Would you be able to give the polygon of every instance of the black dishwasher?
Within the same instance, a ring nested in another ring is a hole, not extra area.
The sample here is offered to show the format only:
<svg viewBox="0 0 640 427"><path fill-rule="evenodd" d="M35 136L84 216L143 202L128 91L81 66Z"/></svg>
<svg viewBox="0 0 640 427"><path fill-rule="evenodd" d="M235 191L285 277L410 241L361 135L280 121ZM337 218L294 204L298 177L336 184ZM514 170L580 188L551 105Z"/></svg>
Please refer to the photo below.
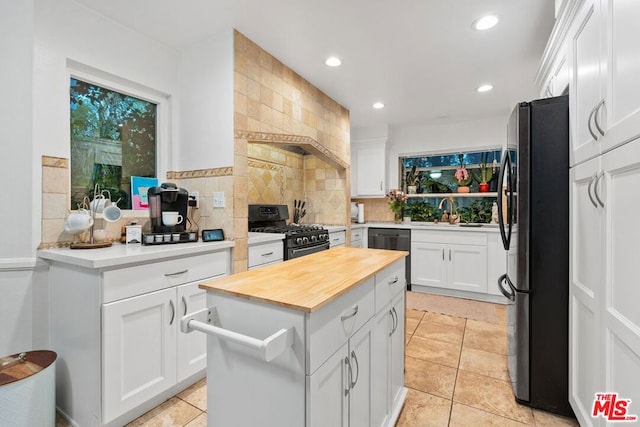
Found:
<svg viewBox="0 0 640 427"><path fill-rule="evenodd" d="M411 242L411 229L391 228L377 228L373 227L368 229L368 248L399 250L410 252ZM407 290L411 290L411 269L410 255L405 258L405 271Z"/></svg>

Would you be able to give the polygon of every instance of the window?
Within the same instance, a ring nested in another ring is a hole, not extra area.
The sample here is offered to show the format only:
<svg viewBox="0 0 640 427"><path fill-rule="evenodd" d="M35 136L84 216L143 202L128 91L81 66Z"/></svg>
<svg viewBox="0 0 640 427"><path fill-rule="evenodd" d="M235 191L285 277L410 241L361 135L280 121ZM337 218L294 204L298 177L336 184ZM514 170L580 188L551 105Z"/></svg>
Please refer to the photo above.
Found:
<svg viewBox="0 0 640 427"><path fill-rule="evenodd" d="M102 190L108 190L113 201L120 200L118 206L123 209L131 209L131 176L157 177L157 104L71 77L70 82L70 120L71 148L70 152L71 176L71 209L76 209L85 196L93 194L94 185L98 184Z"/></svg>

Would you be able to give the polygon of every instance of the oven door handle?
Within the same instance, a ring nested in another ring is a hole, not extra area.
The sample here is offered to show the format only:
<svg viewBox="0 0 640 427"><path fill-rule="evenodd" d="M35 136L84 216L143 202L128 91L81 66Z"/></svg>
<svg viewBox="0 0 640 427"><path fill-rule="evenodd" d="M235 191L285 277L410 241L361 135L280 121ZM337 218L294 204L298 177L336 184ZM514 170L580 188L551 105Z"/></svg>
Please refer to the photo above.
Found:
<svg viewBox="0 0 640 427"><path fill-rule="evenodd" d="M303 248L292 248L288 250L288 258L286 259L291 259L310 254L323 250L327 250L330 246L330 242L324 242L321 244L312 246L308 246Z"/></svg>

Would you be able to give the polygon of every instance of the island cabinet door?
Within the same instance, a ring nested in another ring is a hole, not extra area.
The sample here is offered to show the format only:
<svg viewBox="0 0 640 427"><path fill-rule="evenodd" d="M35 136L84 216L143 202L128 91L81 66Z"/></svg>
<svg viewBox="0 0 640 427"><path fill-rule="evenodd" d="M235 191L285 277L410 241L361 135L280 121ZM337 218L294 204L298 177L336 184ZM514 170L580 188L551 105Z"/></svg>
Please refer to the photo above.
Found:
<svg viewBox="0 0 640 427"><path fill-rule="evenodd" d="M176 383L176 337L178 314L176 310L176 288L171 288L103 305L103 399L103 423L107 423L167 389Z"/></svg>
<svg viewBox="0 0 640 427"><path fill-rule="evenodd" d="M179 382L205 369L206 367L206 334L198 332L194 333L184 333L178 329L177 336L177 381ZM199 282L188 283L177 287L177 304L178 318L190 313L206 308L206 291L198 288Z"/></svg>
<svg viewBox="0 0 640 427"><path fill-rule="evenodd" d="M344 427L348 426L349 418L349 394L350 384L348 363L349 365L348 343L346 343L331 356L311 375L307 377L308 401L307 423L308 427L323 427L327 426Z"/></svg>
<svg viewBox="0 0 640 427"><path fill-rule="evenodd" d="M349 393L349 427L369 427L373 425L371 421L372 407L371 394L372 396L371 379L372 374L371 369L372 337L371 320L349 339L349 362L351 381L351 385Z"/></svg>
<svg viewBox="0 0 640 427"><path fill-rule="evenodd" d="M390 390L390 345L391 343L390 336L394 323L393 313L389 304L381 309L373 320L372 333L371 376L371 404L372 408L371 423L372 426L386 426L389 420L390 406L389 402Z"/></svg>
<svg viewBox="0 0 640 427"><path fill-rule="evenodd" d="M389 334L391 355L390 358L390 398L391 408L397 408L401 407L401 400L403 399L404 383L404 363L405 357L404 353L405 347L405 294L403 291L399 296L394 299L391 309L395 322L392 326L391 333Z"/></svg>

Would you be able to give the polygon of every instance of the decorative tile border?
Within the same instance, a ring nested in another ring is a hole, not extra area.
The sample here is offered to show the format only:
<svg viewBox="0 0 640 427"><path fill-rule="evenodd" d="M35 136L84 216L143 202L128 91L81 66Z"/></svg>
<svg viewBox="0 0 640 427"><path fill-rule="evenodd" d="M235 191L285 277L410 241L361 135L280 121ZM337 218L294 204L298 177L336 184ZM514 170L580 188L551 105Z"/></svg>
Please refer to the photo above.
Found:
<svg viewBox="0 0 640 427"><path fill-rule="evenodd" d="M42 166L49 167L53 167L69 169L69 159L49 156L42 155Z"/></svg>
<svg viewBox="0 0 640 427"><path fill-rule="evenodd" d="M264 161L251 159L248 159L248 166L262 169L271 170L278 170L282 169L283 166L281 165L270 163Z"/></svg>
<svg viewBox="0 0 640 427"><path fill-rule="evenodd" d="M341 169L346 169L350 166L331 151L312 138L307 136L258 132L252 132L239 130L235 130L234 134L235 138L240 138L245 139L252 143L261 143L272 144L286 149L287 146L299 146L311 153L319 157L325 161Z"/></svg>
<svg viewBox="0 0 640 427"><path fill-rule="evenodd" d="M210 169L206 169L187 171L167 171L167 179L174 179L197 178L211 177L232 176L233 174L233 167L229 166L229 167L214 168Z"/></svg>

